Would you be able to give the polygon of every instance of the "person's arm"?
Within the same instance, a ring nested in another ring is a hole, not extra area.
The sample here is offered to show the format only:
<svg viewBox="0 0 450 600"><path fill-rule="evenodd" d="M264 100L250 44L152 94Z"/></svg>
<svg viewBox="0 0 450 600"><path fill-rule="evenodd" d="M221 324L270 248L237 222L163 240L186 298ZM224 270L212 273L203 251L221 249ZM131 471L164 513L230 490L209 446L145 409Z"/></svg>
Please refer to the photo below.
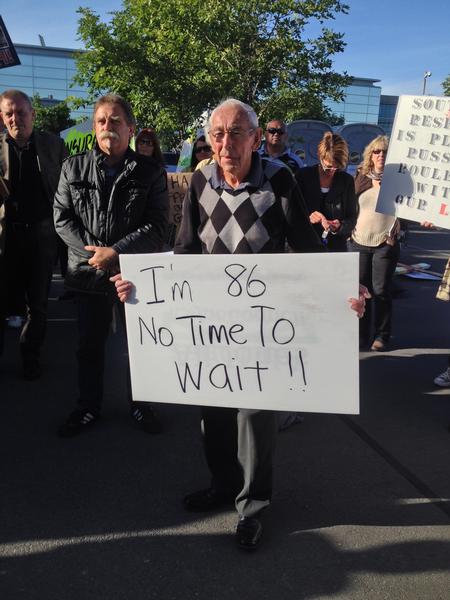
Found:
<svg viewBox="0 0 450 600"><path fill-rule="evenodd" d="M91 257L91 253L85 250L85 246L96 240L90 239L85 239L84 230L81 222L75 212L68 178L69 164L66 160L62 167L58 186L54 200L54 216L55 228L57 233L69 248L77 252L78 254L87 258ZM95 244L101 246L100 241Z"/></svg>
<svg viewBox="0 0 450 600"><path fill-rule="evenodd" d="M337 235L346 239L350 236L355 226L357 217L357 203L354 180L350 175L345 174L345 182L343 196L343 217L340 221L340 225L336 232Z"/></svg>
<svg viewBox="0 0 450 600"><path fill-rule="evenodd" d="M287 229L287 242L294 252L319 252L325 249L313 227L310 222L305 202L299 187L296 184L291 190L288 197L282 199L282 204L286 219Z"/></svg>
<svg viewBox="0 0 450 600"><path fill-rule="evenodd" d="M191 182L191 186L186 192L182 209L182 218L176 239L174 249L174 254L202 254L201 242L198 236L198 228L200 224L199 212L196 191L196 181L203 176L201 172L195 172Z"/></svg>

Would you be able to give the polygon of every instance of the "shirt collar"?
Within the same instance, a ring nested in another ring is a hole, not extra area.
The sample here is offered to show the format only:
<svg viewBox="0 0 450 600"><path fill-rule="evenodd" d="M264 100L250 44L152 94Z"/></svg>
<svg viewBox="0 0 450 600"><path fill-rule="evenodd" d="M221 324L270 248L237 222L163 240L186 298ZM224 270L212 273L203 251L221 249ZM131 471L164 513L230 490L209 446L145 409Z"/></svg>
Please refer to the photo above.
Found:
<svg viewBox="0 0 450 600"><path fill-rule="evenodd" d="M264 142L260 152L262 156L274 159L278 159L285 155L289 155L289 148L285 147L283 151L280 153L276 155L269 155L268 150L267 152L266 142Z"/></svg>
<svg viewBox="0 0 450 600"><path fill-rule="evenodd" d="M8 144L12 147L16 148L17 150L21 150L28 149L32 146L34 145L34 130L33 130L27 142L24 146L19 146L16 141L9 133L10 132L6 132L6 136L5 139Z"/></svg>
<svg viewBox="0 0 450 600"><path fill-rule="evenodd" d="M252 160L250 170L243 182L241 182L237 188L233 188L227 183L223 177L223 175L218 163L214 162L211 166L211 175L209 180L211 185L214 189L223 188L221 189L239 190L247 188L245 187L257 188L261 186L263 181L263 171L261 158L258 152L252 152Z"/></svg>

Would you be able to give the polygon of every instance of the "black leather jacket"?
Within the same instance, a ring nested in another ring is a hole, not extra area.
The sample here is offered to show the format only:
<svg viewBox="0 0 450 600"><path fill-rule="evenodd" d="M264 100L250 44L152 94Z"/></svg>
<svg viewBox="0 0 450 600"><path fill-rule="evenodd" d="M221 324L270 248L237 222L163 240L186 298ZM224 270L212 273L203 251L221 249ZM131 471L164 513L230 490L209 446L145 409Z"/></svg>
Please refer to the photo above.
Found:
<svg viewBox="0 0 450 600"><path fill-rule="evenodd" d="M161 250L166 237L168 205L166 172L150 158L139 155L130 149L126 153L122 170L116 178L109 197L105 197L105 177L102 165L106 157L97 147L90 151L70 157L64 161L54 203L54 214L56 231L69 248L66 286L72 289L89 292L113 292L113 285L109 282L110 272L95 269L87 263L92 253L83 249L87 245L112 247L117 253L149 253Z"/></svg>

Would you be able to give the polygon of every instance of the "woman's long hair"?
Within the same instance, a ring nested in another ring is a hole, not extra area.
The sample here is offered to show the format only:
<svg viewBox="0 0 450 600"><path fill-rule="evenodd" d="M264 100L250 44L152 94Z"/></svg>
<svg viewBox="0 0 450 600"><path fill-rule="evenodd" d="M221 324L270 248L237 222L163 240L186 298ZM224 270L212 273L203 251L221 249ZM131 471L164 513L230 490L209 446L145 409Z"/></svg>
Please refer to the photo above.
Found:
<svg viewBox="0 0 450 600"><path fill-rule="evenodd" d="M135 141L136 149L137 150L139 140L142 138L149 139L153 142L153 152L152 157L160 166L165 167L165 163L163 155L160 146L159 140L154 129L148 128L143 128L138 134Z"/></svg>
<svg viewBox="0 0 450 600"><path fill-rule="evenodd" d="M367 175L369 173L373 170L372 155L373 150L378 149L387 151L389 143L389 138L385 135L380 135L375 138L368 144L364 150L363 155L363 159L357 171L363 175Z"/></svg>

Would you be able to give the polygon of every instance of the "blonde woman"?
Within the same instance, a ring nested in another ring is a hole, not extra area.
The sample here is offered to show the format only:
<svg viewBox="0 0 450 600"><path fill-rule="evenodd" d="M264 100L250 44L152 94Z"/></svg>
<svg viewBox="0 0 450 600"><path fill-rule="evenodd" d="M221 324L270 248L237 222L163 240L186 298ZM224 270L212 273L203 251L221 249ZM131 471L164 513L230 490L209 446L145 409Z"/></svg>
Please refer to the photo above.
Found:
<svg viewBox="0 0 450 600"><path fill-rule="evenodd" d="M297 175L297 181L304 197L309 214L309 218L319 236L330 251L347 251L347 241L355 225L357 208L354 183L353 177L345 172L349 154L347 143L340 135L327 131L318 145L318 152L319 164L301 169Z"/></svg>
<svg viewBox="0 0 450 600"><path fill-rule="evenodd" d="M389 139L385 136L377 136L364 150L363 159L355 178L355 189L358 202L358 218L351 237L350 249L360 253L360 282L368 288L373 298L367 303L365 316L360 320L360 344L363 348L369 344L372 351L386 351L391 333L392 307L391 284L400 252L399 240L400 224L396 217L376 212L375 210L383 175Z"/></svg>

